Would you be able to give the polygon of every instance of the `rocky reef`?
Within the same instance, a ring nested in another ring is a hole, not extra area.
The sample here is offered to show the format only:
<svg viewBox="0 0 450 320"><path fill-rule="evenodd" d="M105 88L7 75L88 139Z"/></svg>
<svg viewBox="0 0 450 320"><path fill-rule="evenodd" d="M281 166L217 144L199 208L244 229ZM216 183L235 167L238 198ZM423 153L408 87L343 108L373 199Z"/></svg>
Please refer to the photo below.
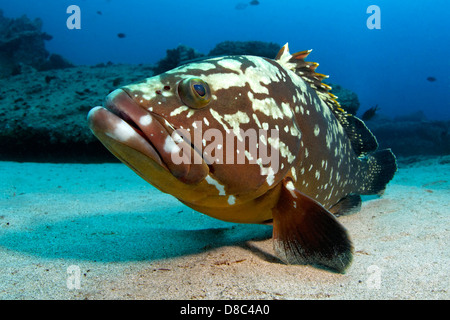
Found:
<svg viewBox="0 0 450 320"><path fill-rule="evenodd" d="M377 139L381 148L391 148L396 155L406 157L421 155L450 155L450 121L431 121L426 119L422 120L411 120L407 118L392 119L383 117L380 117L366 122L367 127L373 132Z"/></svg>
<svg viewBox="0 0 450 320"><path fill-rule="evenodd" d="M205 55L196 51L195 49L188 47L184 45L180 45L176 48L172 49L168 49L167 51L166 57L157 62L153 68L154 74L159 74L177 67L189 61L190 61L205 57Z"/></svg>
<svg viewBox="0 0 450 320"><path fill-rule="evenodd" d="M328 83L332 88L331 93L338 97L338 100L340 104L345 111L354 115L356 115L360 106L360 103L358 97L356 93L341 86L337 84Z"/></svg>
<svg viewBox="0 0 450 320"><path fill-rule="evenodd" d="M281 47L281 45L274 43L270 42L254 41L225 41L219 43L209 52L208 56L235 55L251 55L264 57L274 59Z"/></svg>
<svg viewBox="0 0 450 320"><path fill-rule="evenodd" d="M226 55L242 55L246 54L271 58L275 57L281 47L280 45L274 43L258 41L225 41L219 43L207 54L201 53L190 47L184 45L180 45L173 49L168 49L165 57L156 63L155 67L153 69L156 75L167 71L189 62L190 62L211 57Z"/></svg>
<svg viewBox="0 0 450 320"><path fill-rule="evenodd" d="M61 56L56 54L50 54L45 47L45 41L51 40L52 36L42 31L42 20L37 18L32 21L25 15L19 18L11 19L4 17L2 9L0 11L0 78L4 78L13 75L19 74L23 72L28 72L30 68L38 70L45 70L69 67L74 66Z"/></svg>
<svg viewBox="0 0 450 320"><path fill-rule="evenodd" d="M45 161L49 162L58 161L116 161L91 133L87 125L86 115L93 106L101 105L106 95L118 87L123 85L141 80L153 74L150 66L138 65L115 65L108 63L95 66L80 66L64 69L56 69L45 71L31 71L26 74L19 74L0 81L0 160L31 161Z"/></svg>

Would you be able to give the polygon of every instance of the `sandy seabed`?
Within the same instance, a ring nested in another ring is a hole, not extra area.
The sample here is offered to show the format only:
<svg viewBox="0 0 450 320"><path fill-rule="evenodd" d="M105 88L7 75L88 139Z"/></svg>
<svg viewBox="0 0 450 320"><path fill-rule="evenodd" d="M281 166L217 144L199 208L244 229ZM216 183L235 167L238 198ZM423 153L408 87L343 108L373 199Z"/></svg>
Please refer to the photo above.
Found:
<svg viewBox="0 0 450 320"><path fill-rule="evenodd" d="M273 255L270 226L234 224L213 219L188 208L169 195L161 193L141 179L123 164L63 164L0 162L0 299L449 299L450 232L450 157L437 157L402 165L382 197L365 197L361 213L339 218L351 235L355 249L353 263L344 275L315 267L284 265Z"/></svg>

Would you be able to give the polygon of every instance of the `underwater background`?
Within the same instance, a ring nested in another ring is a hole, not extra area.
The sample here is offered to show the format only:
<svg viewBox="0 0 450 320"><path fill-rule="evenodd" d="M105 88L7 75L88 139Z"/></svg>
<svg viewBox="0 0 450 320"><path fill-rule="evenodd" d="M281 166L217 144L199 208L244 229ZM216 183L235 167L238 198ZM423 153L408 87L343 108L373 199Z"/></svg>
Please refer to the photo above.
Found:
<svg viewBox="0 0 450 320"><path fill-rule="evenodd" d="M448 269L450 254L448 247L450 216L450 30L448 23L450 0L374 0L311 1L277 0L156 1L150 0L0 0L0 270L0 299L446 299L450 299ZM329 75L328 82L346 110L362 117L382 148L391 148L397 157L399 169L383 195L364 197L361 213L338 218L351 233L355 248L354 262L346 274L335 274L319 268L281 264L272 253L271 226L237 224L220 221L198 213L147 183L114 157L93 135L87 125L86 116L91 108L102 104L106 95L117 88L152 76L190 60L209 56L239 52L273 57L287 41L291 52L313 49L307 60L320 63L317 72ZM81 9L80 29L67 28L73 12L67 10L73 4ZM372 5L380 10L379 16L373 16Z"/></svg>
<svg viewBox="0 0 450 320"><path fill-rule="evenodd" d="M166 50L182 44L206 54L218 43L227 40L240 41L259 40L283 45L288 41L292 52L313 49L310 60L320 63L318 72L330 75L330 82L339 84L357 93L363 111L378 104L380 113L395 116L421 111L430 119L450 119L450 35L448 21L450 2L446 0L376 1L345 0L341 1L321 0L316 1L272 0L249 1L241 0L195 1L173 0L169 1L115 0L64 1L46 0L33 1L25 0L10 1L0 0L0 7L6 17L15 18L25 14L32 19L39 17L43 22L42 30L54 37L45 44L49 51L60 54L75 64L91 65L109 61L116 63L155 63L166 55ZM81 10L81 29L70 30L65 26L69 15L65 12L69 5L78 5ZM366 12L370 4L380 7L380 29L369 29L366 24L371 14Z"/></svg>

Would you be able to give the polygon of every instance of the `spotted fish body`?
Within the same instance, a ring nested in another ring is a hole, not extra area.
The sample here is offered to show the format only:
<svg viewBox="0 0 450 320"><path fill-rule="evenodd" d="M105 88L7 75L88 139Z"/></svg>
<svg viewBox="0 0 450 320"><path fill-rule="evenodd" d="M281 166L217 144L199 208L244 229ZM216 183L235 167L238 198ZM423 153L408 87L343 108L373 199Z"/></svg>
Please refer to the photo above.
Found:
<svg viewBox="0 0 450 320"><path fill-rule="evenodd" d="M342 272L352 261L352 246L346 231L332 215L358 211L361 205L360 194L380 194L396 172L395 156L388 150L377 150L377 142L362 121L342 110L335 97L328 92L330 87L321 82L325 76L314 72L318 64L304 61L310 51L290 54L286 44L280 51L275 60L251 56L225 56L188 64L135 84L128 85L111 93L106 99L105 106L93 108L87 117L91 130L110 151L142 177L162 191L171 194L187 205L201 212L222 220L246 223L265 223L273 220L275 252L287 263L320 264Z"/></svg>

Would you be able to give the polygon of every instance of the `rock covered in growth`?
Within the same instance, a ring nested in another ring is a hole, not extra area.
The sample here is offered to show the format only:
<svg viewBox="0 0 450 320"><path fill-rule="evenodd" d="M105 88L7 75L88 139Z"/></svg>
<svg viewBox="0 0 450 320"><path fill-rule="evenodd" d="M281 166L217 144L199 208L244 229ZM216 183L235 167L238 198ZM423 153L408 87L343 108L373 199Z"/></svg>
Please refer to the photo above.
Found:
<svg viewBox="0 0 450 320"><path fill-rule="evenodd" d="M29 161L86 161L101 160L116 161L106 150L91 133L87 125L86 117L90 109L95 106L101 105L106 95L121 85L139 81L153 75L151 67L143 65L122 65L109 63L95 66L81 66L65 69L43 71L39 72L33 69L28 72L0 80L0 160Z"/></svg>
<svg viewBox="0 0 450 320"><path fill-rule="evenodd" d="M45 41L51 40L52 36L42 31L42 20L37 18L32 21L24 15L20 18L10 19L3 16L3 11L0 9L0 79L15 74L19 74L29 67L39 70L46 70L55 68L72 66L72 64L58 55L52 55L45 49Z"/></svg>
<svg viewBox="0 0 450 320"><path fill-rule="evenodd" d="M360 103L357 94L352 91L342 87L342 86L335 84L328 84L333 88L330 92L338 97L338 100L343 109L347 112L353 114L351 115L356 115L358 110L360 106Z"/></svg>
<svg viewBox="0 0 450 320"><path fill-rule="evenodd" d="M62 69L67 68L74 67L74 65L62 56L58 54L50 54L49 58L41 65L39 66L38 70L43 71L54 69Z"/></svg>
<svg viewBox="0 0 450 320"><path fill-rule="evenodd" d="M177 48L173 49L168 49L166 57L160 60L153 69L156 75L165 72L185 63L185 62L206 56L198 52L194 49L180 44Z"/></svg>
<svg viewBox="0 0 450 320"><path fill-rule="evenodd" d="M413 119L409 119L405 116L405 120L391 119L380 117L366 122L367 127L373 132L377 139L381 148L391 148L394 153L398 156L435 155L450 155L450 121L434 121Z"/></svg>
<svg viewBox="0 0 450 320"><path fill-rule="evenodd" d="M154 69L156 75L170 70L187 62L190 62L198 59L224 55L252 55L270 58L275 58L281 46L277 44L258 41L248 41L244 42L240 41L226 41L217 44L207 55L198 52L194 49L183 45L181 45L174 49L167 50L167 55L157 63Z"/></svg>
<svg viewBox="0 0 450 320"><path fill-rule="evenodd" d="M278 52L282 46L278 44L270 42L254 41L225 41L219 43L209 52L208 56L235 55L251 55L269 58L271 59L275 58Z"/></svg>

